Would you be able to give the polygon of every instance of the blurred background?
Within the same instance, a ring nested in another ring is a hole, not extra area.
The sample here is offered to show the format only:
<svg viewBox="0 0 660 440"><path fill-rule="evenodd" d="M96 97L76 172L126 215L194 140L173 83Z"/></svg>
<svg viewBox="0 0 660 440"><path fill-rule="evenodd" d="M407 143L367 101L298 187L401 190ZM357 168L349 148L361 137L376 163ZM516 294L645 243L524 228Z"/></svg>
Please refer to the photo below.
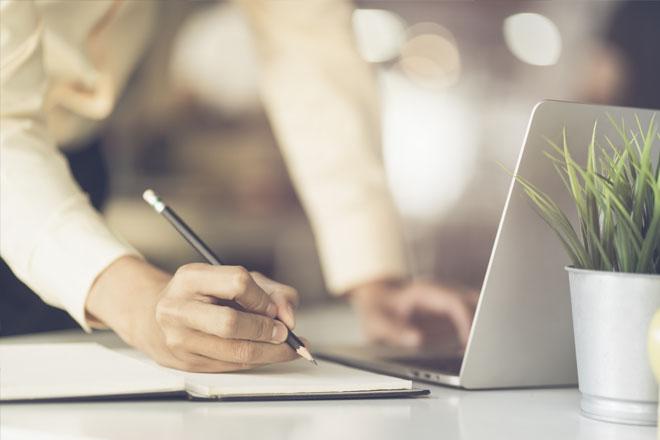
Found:
<svg viewBox="0 0 660 440"><path fill-rule="evenodd" d="M352 19L361 56L374 66L382 93L383 155L391 188L404 225L414 275L478 288L482 282L510 179L498 163L513 170L533 105L544 98L660 108L659 56L660 20L657 2L573 1L390 1L358 1ZM107 155L111 165L112 197L104 212L111 226L150 259L168 270L199 258L174 231L141 200L141 192L149 186L157 190L225 260L256 270L300 289L303 307L333 301L325 291L312 234L290 181L259 100L257 89L258 65L248 28L238 8L227 1L166 2L159 20L159 36L132 79L115 115L105 127L104 149L124 151Z"/></svg>

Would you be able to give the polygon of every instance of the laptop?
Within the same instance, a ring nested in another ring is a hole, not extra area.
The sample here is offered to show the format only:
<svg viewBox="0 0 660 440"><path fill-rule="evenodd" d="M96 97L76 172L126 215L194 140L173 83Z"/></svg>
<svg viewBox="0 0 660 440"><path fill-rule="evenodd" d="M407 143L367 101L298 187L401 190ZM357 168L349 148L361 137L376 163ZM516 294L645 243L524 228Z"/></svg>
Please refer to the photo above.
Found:
<svg viewBox="0 0 660 440"><path fill-rule="evenodd" d="M535 212L519 183L512 178L487 267L468 343L465 349L445 345L428 352L380 346L323 347L317 352L320 357L360 368L412 379L468 389L484 389L573 385L577 383L577 376L568 279L564 269L570 262L556 236ZM579 163L585 163L586 149L591 139L594 123L598 121L598 138L605 147L604 135L614 140L619 138L608 120L608 114L619 122L623 119L628 127L635 126L635 115L645 124L659 111L554 101L541 101L533 109L514 173L527 178L551 196L574 221L576 210L544 151L551 151L546 139L561 142L562 128L566 128L568 144Z"/></svg>

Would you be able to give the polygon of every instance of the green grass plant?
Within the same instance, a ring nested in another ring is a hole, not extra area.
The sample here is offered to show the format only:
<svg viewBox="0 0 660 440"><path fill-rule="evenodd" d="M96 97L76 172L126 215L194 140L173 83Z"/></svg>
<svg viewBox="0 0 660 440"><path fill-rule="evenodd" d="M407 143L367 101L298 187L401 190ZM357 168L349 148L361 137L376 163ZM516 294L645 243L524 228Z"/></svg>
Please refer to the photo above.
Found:
<svg viewBox="0 0 660 440"><path fill-rule="evenodd" d="M660 274L660 155L658 151L660 144L660 135L654 116L645 127L637 117L633 127L627 127L622 119L618 122L609 116L609 121L615 129L617 136L613 139L604 136L604 142L598 142L596 122L587 151L586 164L578 164L571 155L565 129L560 143L546 139L550 147L545 154L561 178L577 209L577 224L572 224L569 218L549 196L524 177L516 175L537 212L559 237L574 266L582 269L634 273Z"/></svg>

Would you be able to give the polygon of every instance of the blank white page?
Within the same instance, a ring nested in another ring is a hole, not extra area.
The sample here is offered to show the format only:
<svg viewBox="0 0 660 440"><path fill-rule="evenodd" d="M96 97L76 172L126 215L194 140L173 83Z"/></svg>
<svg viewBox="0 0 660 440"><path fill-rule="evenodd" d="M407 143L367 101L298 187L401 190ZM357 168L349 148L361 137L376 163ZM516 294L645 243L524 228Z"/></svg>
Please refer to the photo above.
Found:
<svg viewBox="0 0 660 440"><path fill-rule="evenodd" d="M321 360L317 367L302 359L287 363L270 365L251 370L232 373L215 374L193 373L184 373L186 388L191 394L204 397L252 396L269 395L293 396L303 394L357 392L408 390L412 389L412 381L364 371Z"/></svg>
<svg viewBox="0 0 660 440"><path fill-rule="evenodd" d="M61 343L59 344L32 344L0 345L0 400L39 399L100 396L184 391L184 382L182 377L157 366L150 365L120 354L97 344L87 343Z"/></svg>

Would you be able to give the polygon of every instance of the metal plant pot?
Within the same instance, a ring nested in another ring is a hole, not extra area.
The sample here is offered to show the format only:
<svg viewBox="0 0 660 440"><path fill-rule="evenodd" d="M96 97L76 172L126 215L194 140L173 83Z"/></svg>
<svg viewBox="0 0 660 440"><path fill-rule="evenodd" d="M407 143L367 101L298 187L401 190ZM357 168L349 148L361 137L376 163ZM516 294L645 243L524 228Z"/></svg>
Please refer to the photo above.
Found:
<svg viewBox="0 0 660 440"><path fill-rule="evenodd" d="M653 425L657 424L658 388L650 367L646 345L649 326L653 315L660 306L660 275L635 274L595 271L566 268L569 274L579 387L581 394L581 408L584 415L591 418L619 423Z"/></svg>

